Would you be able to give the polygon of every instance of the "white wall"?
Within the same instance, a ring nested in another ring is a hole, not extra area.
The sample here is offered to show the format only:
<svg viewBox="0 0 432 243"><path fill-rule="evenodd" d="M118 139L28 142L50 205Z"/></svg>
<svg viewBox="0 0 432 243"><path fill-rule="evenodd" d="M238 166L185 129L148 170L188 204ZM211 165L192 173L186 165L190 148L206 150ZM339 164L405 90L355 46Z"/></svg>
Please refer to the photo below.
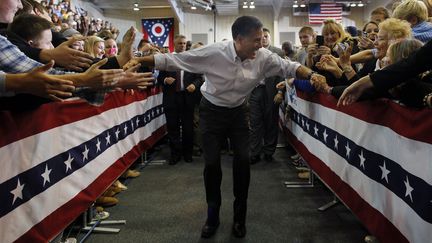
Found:
<svg viewBox="0 0 432 243"><path fill-rule="evenodd" d="M220 41L223 39L232 39L231 26L235 20L239 16L216 16L216 27L214 21L214 14L208 14L204 15L200 14L191 14L189 13L185 15L184 23L179 25L179 33L184 34L190 40L192 34L208 34L208 43L212 43ZM271 14L273 10L270 8L267 8L256 11L248 11L241 9L239 15L253 15L259 18L263 22L264 26L272 30L273 28L273 15ZM214 37L216 32L216 38Z"/></svg>
<svg viewBox="0 0 432 243"><path fill-rule="evenodd" d="M282 8L278 19L274 20L273 11L272 7L258 7L255 9L240 9L238 16L216 16L216 25L215 27L213 14L197 14L185 13L184 18L184 23L179 23L175 21L176 34L184 34L189 40L193 34L207 34L208 39L207 43L211 43L219 41L225 38L231 39L231 25L237 17L243 15L252 15L257 17L262 21L264 26L271 30L273 45L280 46L281 42L279 36L279 32L293 32L297 33L301 27L308 24L307 16L293 16L292 8ZM96 17L104 18L111 22L120 29L119 41L131 25L141 31L141 19L151 17L175 17L175 13L170 9L155 9L143 10L136 12L129 10L110 10L106 11L102 14L93 4L79 0L74 0L79 4ZM352 8L350 16L344 16L343 21L343 25L354 25L358 28L362 28L363 24L368 20L370 12L375 8L379 6L385 6L391 3L393 0L377 0L369 2L364 8ZM321 26L312 26L319 34L321 31ZM299 41L297 36L294 44L300 45Z"/></svg>

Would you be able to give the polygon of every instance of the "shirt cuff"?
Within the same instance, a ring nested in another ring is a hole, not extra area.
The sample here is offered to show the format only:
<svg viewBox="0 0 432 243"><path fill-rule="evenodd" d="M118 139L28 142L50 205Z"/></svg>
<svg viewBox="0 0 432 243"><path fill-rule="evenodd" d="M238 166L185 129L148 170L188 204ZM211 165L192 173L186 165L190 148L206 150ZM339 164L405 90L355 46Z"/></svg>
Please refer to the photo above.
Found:
<svg viewBox="0 0 432 243"><path fill-rule="evenodd" d="M5 84L6 74L4 72L0 72L0 93L4 93L5 91Z"/></svg>
<svg viewBox="0 0 432 243"><path fill-rule="evenodd" d="M158 70L166 70L163 68L162 67L166 65L165 58L164 60L164 55L162 54L156 54L154 56L154 60L155 66L154 68Z"/></svg>
<svg viewBox="0 0 432 243"><path fill-rule="evenodd" d="M294 70L292 74L291 75L292 78L298 79L297 74L297 69L301 66L303 65L299 64L301 63L295 62L292 64L295 65L294 69L292 70Z"/></svg>
<svg viewBox="0 0 432 243"><path fill-rule="evenodd" d="M0 71L0 96L13 96L16 94L13 92L9 92L11 91L7 92L6 89L6 73Z"/></svg>

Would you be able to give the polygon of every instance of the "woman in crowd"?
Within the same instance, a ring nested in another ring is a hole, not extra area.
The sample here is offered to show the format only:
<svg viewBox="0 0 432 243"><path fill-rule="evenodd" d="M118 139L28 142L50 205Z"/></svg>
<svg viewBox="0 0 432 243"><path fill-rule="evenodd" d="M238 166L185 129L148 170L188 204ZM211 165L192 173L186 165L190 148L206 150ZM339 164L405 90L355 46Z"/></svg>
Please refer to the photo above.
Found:
<svg viewBox="0 0 432 243"><path fill-rule="evenodd" d="M104 40L99 37L95 36L90 36L86 39L85 43L84 50L94 58L102 59L105 54L105 49Z"/></svg>
<svg viewBox="0 0 432 243"><path fill-rule="evenodd" d="M343 26L332 19L328 19L323 22L322 34L324 41L323 45L319 46L320 42L314 45L308 45L308 50L307 65L319 73L325 76L327 81L333 85L347 84L343 76L339 74L335 75L336 73L328 69L328 66L324 62L320 62L322 57L327 55L329 57L338 57L337 48L342 45L346 47L351 44L355 48L351 51L354 53L358 52L357 41L344 31ZM326 61L336 60L331 58Z"/></svg>
<svg viewBox="0 0 432 243"><path fill-rule="evenodd" d="M105 57L112 57L117 55L118 53L118 49L116 41L112 38L106 38L104 42L105 48Z"/></svg>
<svg viewBox="0 0 432 243"><path fill-rule="evenodd" d="M360 37L358 46L360 50L370 49L374 48L374 42L377 36L379 29L379 27L377 23L373 21L369 21L369 22L365 24L362 30L363 32L363 36Z"/></svg>

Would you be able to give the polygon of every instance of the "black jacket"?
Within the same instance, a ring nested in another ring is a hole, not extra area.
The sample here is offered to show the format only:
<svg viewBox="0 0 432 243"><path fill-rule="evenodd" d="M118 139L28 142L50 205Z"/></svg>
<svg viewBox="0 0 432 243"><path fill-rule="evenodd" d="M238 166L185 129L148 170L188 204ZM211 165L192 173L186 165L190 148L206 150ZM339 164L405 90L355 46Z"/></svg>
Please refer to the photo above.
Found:
<svg viewBox="0 0 432 243"><path fill-rule="evenodd" d="M186 104L192 106L197 103L197 99L199 99L200 95L200 88L203 83L203 77L201 74L197 74L184 71L183 81L186 97ZM163 102L166 107L174 107L176 103L175 96L176 92L177 80L170 84L171 85L165 84L164 79L167 77L171 77L176 78L176 71L160 71L157 81L158 85L163 87ZM195 92L190 93L185 89L191 84L195 84Z"/></svg>

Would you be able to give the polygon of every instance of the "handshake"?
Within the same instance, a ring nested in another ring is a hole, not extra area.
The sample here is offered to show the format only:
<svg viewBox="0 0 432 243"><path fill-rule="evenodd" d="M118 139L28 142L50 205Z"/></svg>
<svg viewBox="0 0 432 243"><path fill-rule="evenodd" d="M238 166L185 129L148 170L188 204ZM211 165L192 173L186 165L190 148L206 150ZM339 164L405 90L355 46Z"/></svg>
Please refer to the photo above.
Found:
<svg viewBox="0 0 432 243"><path fill-rule="evenodd" d="M330 94L331 88L327 83L325 77L319 74L313 73L315 74L311 75L310 82L317 92L321 92L323 93Z"/></svg>

